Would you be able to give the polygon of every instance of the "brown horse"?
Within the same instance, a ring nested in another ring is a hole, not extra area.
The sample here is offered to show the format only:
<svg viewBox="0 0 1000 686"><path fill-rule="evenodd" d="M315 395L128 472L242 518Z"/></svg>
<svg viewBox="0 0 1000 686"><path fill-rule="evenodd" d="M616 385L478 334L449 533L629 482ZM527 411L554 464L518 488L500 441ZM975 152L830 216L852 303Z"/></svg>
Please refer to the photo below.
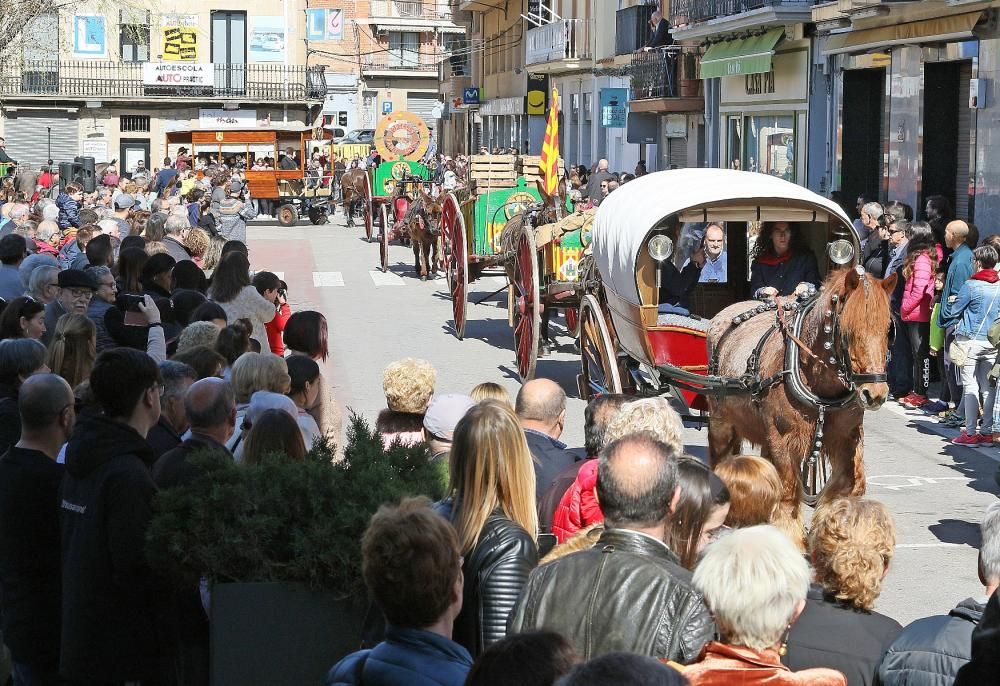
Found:
<svg viewBox="0 0 1000 686"><path fill-rule="evenodd" d="M350 169L344 173L341 179L342 200L344 212L347 218L347 227L354 227L353 219L354 211L358 203L362 202L366 196L368 183L366 170L361 169Z"/></svg>
<svg viewBox="0 0 1000 686"><path fill-rule="evenodd" d="M422 280L426 280L430 271L437 272L439 268L440 253L439 244L441 237L441 221L443 210L441 203L433 198L425 192L421 190L417 199L411 203L404 220L411 242L414 254L415 264L415 269ZM430 258L433 250L433 260Z"/></svg>
<svg viewBox="0 0 1000 686"><path fill-rule="evenodd" d="M821 399L849 399L844 407L827 409L822 433L817 433L818 407L813 403L803 402L786 374L758 396L739 394L709 397L709 448L712 467L727 457L740 454L743 440L761 447L761 454L775 465L784 485L782 511L802 528L799 510L801 465L819 441L822 452L829 458L831 475L820 497L820 502L844 495L862 495L866 489L863 459L863 417L865 410L878 410L889 394L884 378L891 321L889 297L896 283L895 273L883 281L853 269L833 271L827 278L814 306L804 312L799 336L779 330L767 333L776 322L793 320L795 313L771 309L734 325L734 319L760 305L756 302L741 302L728 307L712 319L708 332L709 360L717 354L718 375L735 378L744 375L762 337L769 336L759 351L759 379L773 379L785 369L787 343L799 351L799 378L806 389Z"/></svg>

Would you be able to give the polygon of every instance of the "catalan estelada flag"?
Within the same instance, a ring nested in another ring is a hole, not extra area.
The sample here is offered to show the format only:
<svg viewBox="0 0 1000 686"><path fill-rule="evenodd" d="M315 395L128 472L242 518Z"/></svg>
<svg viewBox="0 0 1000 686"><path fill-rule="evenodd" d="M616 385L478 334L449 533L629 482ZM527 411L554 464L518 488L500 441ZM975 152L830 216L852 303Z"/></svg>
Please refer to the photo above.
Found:
<svg viewBox="0 0 1000 686"><path fill-rule="evenodd" d="M559 96L557 88L553 88L552 97L543 143L539 168L545 192L550 195L556 195L559 179L558 167L559 153L559 142L558 119Z"/></svg>

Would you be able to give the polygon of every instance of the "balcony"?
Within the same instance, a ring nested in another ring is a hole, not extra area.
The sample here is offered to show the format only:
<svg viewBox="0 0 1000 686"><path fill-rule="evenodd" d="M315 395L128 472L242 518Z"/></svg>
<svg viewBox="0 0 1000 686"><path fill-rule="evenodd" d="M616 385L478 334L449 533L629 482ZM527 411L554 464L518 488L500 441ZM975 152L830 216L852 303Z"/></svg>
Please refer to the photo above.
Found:
<svg viewBox="0 0 1000 686"><path fill-rule="evenodd" d="M403 50L404 51L394 51L378 52L362 56L363 71L367 74L383 74L428 77L436 77L441 57L435 54L415 52Z"/></svg>
<svg viewBox="0 0 1000 686"><path fill-rule="evenodd" d="M214 78L204 79L213 82L194 85L151 85L144 81L144 66L152 63L96 61L52 61L9 61L0 63L0 96L15 97L23 96L61 98L196 100L236 98L264 102L300 102L304 100L321 101L326 97L325 67L315 67L257 64L220 64L208 65Z"/></svg>
<svg viewBox="0 0 1000 686"><path fill-rule="evenodd" d="M678 40L702 39L715 34L764 27L811 22L813 0L672 0L670 4L670 21L674 38Z"/></svg>
<svg viewBox="0 0 1000 686"><path fill-rule="evenodd" d="M645 45L651 37L651 30L649 22L655 7L648 5L639 5L616 11L616 30L615 55L626 55L634 52Z"/></svg>
<svg viewBox="0 0 1000 686"><path fill-rule="evenodd" d="M452 10L446 3L440 4L418 0L371 0L368 21L381 31L436 31L449 34L465 34L465 29L453 23Z"/></svg>
<svg viewBox="0 0 1000 686"><path fill-rule="evenodd" d="M829 1L821 0L816 3L812 9L813 21L817 23L835 23L828 28L836 26L847 26L852 18L866 19L878 16L889 16L892 7L897 7L901 5L916 5L915 0L835 0ZM959 4L961 0L947 3L953 5Z"/></svg>
<svg viewBox="0 0 1000 686"><path fill-rule="evenodd" d="M700 111L703 107L701 84L697 74L699 57L697 49L672 46L634 53L628 70L631 78L630 108L634 111L650 111L677 112Z"/></svg>
<svg viewBox="0 0 1000 686"><path fill-rule="evenodd" d="M567 62L574 62L591 59L590 37L592 28L592 21L580 19L560 20L529 30L526 36L525 65L531 65L560 61Z"/></svg>

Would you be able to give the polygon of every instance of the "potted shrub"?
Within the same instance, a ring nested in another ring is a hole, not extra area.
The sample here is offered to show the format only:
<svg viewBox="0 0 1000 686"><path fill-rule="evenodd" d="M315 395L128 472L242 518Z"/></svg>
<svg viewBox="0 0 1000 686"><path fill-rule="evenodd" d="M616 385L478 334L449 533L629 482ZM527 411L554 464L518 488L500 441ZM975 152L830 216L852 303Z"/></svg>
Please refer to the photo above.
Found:
<svg viewBox="0 0 1000 686"><path fill-rule="evenodd" d="M205 580L210 591L211 671L213 684L318 684L335 661L360 647L365 616L369 609L361 573L360 540L370 518L380 505L414 494L439 499L444 493L443 465L430 463L427 446L394 446L384 451L379 435L361 418L352 414L343 460L333 462L334 446L318 443L300 464L276 454L257 466L238 466L226 457L208 454L193 457L204 473L189 485L160 492L154 504L154 514L148 535L148 555L151 565L181 587L193 588Z"/></svg>

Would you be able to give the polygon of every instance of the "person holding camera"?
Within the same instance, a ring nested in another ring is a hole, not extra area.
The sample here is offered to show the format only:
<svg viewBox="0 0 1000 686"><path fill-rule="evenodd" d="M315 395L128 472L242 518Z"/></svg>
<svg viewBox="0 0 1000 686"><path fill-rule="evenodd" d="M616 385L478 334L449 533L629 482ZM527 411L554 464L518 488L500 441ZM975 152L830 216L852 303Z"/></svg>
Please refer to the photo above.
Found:
<svg viewBox="0 0 1000 686"><path fill-rule="evenodd" d="M287 284L270 271L257 272L252 280L252 284L263 298L273 304L275 308L275 314L273 319L265 323L265 328L272 353L280 356L284 356L284 349L283 336L286 324L292 313L287 301Z"/></svg>

